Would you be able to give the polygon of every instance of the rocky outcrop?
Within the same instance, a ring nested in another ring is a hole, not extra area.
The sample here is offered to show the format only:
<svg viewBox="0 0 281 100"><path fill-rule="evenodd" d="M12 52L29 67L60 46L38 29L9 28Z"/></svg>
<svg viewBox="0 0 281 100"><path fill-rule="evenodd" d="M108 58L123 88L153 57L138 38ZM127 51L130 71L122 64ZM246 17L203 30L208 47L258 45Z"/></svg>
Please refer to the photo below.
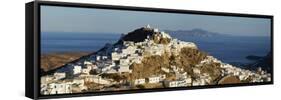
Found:
<svg viewBox="0 0 281 100"><path fill-rule="evenodd" d="M153 29L143 27L138 29L137 29L131 32L130 32L121 38L123 41L132 41L136 43L137 42L142 42L149 37L153 37L152 36L154 33Z"/></svg>

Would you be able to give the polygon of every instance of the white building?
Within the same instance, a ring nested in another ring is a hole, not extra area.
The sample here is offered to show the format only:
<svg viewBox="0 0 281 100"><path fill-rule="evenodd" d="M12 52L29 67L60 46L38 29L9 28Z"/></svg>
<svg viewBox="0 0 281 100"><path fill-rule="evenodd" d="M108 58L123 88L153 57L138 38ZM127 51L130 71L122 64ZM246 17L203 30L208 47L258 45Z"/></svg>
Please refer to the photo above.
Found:
<svg viewBox="0 0 281 100"><path fill-rule="evenodd" d="M48 85L46 84L42 84L41 82L40 88L41 86L40 92L41 94L48 95L49 94L48 89Z"/></svg>
<svg viewBox="0 0 281 100"><path fill-rule="evenodd" d="M72 88L71 83L67 82L65 83L53 83L49 84L49 94L63 94L72 93Z"/></svg>
<svg viewBox="0 0 281 100"><path fill-rule="evenodd" d="M186 78L185 80L187 84L191 84L192 82L192 78L190 77Z"/></svg>
<svg viewBox="0 0 281 100"><path fill-rule="evenodd" d="M95 59L96 57L96 61L98 61L102 58L100 57L102 56L96 55Z"/></svg>
<svg viewBox="0 0 281 100"><path fill-rule="evenodd" d="M135 79L134 84L136 85L145 84L145 79Z"/></svg>
<svg viewBox="0 0 281 100"><path fill-rule="evenodd" d="M82 70L81 66L76 66L78 65L74 66L73 71L73 75L80 74Z"/></svg>
<svg viewBox="0 0 281 100"><path fill-rule="evenodd" d="M170 70L167 68L161 67L161 70L167 73L170 73Z"/></svg>
<svg viewBox="0 0 281 100"><path fill-rule="evenodd" d="M199 86L200 85L200 81L197 80L192 82L192 86Z"/></svg>
<svg viewBox="0 0 281 100"><path fill-rule="evenodd" d="M55 79L53 80L58 80L62 79L66 77L66 73L62 72L56 72L54 73L54 77Z"/></svg>
<svg viewBox="0 0 281 100"><path fill-rule="evenodd" d="M177 81L172 81L166 82L166 86L171 87L184 87L188 86L188 82L186 82L190 80L179 80Z"/></svg>
<svg viewBox="0 0 281 100"><path fill-rule="evenodd" d="M148 80L149 83L159 83L160 81L160 77L156 76L151 76L153 77L149 77Z"/></svg>
<svg viewBox="0 0 281 100"><path fill-rule="evenodd" d="M88 61L84 61L84 65L91 65L92 63Z"/></svg>
<svg viewBox="0 0 281 100"><path fill-rule="evenodd" d="M111 59L114 61L116 61L120 59L121 57L121 55L116 52L112 52L111 55Z"/></svg>
<svg viewBox="0 0 281 100"><path fill-rule="evenodd" d="M102 60L105 60L109 57L106 56L102 56Z"/></svg>
<svg viewBox="0 0 281 100"><path fill-rule="evenodd" d="M129 65L129 60L127 59L120 59L120 65Z"/></svg>
<svg viewBox="0 0 281 100"><path fill-rule="evenodd" d="M132 54L126 58L129 60L129 64L135 63L139 63L137 64L141 63L142 57L137 54Z"/></svg>
<svg viewBox="0 0 281 100"><path fill-rule="evenodd" d="M118 72L122 73L123 72L127 72L131 73L132 72L129 68L129 65L119 65L119 67Z"/></svg>
<svg viewBox="0 0 281 100"><path fill-rule="evenodd" d="M90 69L98 69L98 66L95 64L91 65L87 65L90 67L92 68Z"/></svg>
<svg viewBox="0 0 281 100"><path fill-rule="evenodd" d="M128 46L127 48L123 49L122 48L122 53L127 55L128 54L133 54L135 52L136 48L135 46Z"/></svg>
<svg viewBox="0 0 281 100"><path fill-rule="evenodd" d="M91 70L95 67L97 66L92 64L88 64L84 67L86 67L86 69Z"/></svg>
<svg viewBox="0 0 281 100"><path fill-rule="evenodd" d="M140 64L142 61L142 57L137 57L132 59L132 63L135 63Z"/></svg>
<svg viewBox="0 0 281 100"><path fill-rule="evenodd" d="M201 72L199 68L193 68L193 73L198 74L202 73Z"/></svg>
<svg viewBox="0 0 281 100"><path fill-rule="evenodd" d="M89 75L91 70L92 69L84 68L82 70L83 75L84 74L85 74Z"/></svg>

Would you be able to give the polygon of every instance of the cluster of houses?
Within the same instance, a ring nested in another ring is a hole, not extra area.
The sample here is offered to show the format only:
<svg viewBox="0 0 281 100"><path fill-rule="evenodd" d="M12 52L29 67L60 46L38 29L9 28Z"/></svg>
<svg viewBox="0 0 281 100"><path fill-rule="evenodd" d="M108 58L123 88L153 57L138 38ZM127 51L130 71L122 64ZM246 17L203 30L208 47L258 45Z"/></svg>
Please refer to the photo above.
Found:
<svg viewBox="0 0 281 100"><path fill-rule="evenodd" d="M266 71L260 69L255 72L249 70L243 69L233 66L229 64L221 63L221 67L223 68L222 75L223 76L229 75L238 76L240 80L248 80L246 79L251 78L250 82L267 82L271 81L271 74L266 72Z"/></svg>
<svg viewBox="0 0 281 100"><path fill-rule="evenodd" d="M105 79L98 75L89 74L91 73L89 72L95 69L98 69L98 67L90 62L86 61L85 60L81 67L81 64L69 64L62 68L57 70L57 71L50 75L46 75L41 77L41 94L47 95L52 94L64 94L76 92L80 92L84 90L86 90L89 88L84 84L87 83L91 83L93 82L98 84L107 85L108 85L113 81L109 79Z"/></svg>
<svg viewBox="0 0 281 100"><path fill-rule="evenodd" d="M206 59L202 60L198 65L195 66L202 66L203 64L210 63L218 63L220 64L220 68L222 68L221 73L221 75L222 77L230 75L232 76L236 76L238 77L240 81L244 81L250 78L250 82L266 82L271 81L271 74L259 68L259 70L255 71L251 71L246 69L242 69L232 65L225 63L224 63L217 59L212 56L207 56ZM205 77L205 82L208 83L208 80L207 81L206 78L208 79L208 77L210 80L210 77L207 76L209 75L203 75L206 73L201 73L197 75L202 75L200 76L201 78L199 79L204 79L204 77ZM195 68L194 67L193 72L199 72L201 71Z"/></svg>
<svg viewBox="0 0 281 100"><path fill-rule="evenodd" d="M134 85L138 85L151 84L156 84L161 83L162 85L162 82L165 87L182 87L191 86L192 81L191 78L185 78L174 80L166 80L166 76L164 73L163 75L155 76L153 76L146 78L135 79L134 81Z"/></svg>
<svg viewBox="0 0 281 100"><path fill-rule="evenodd" d="M178 56L180 50L185 47L193 48L197 48L195 44L191 42L187 42L174 39L168 34L164 32L159 32L159 30L152 28L148 25L144 28L150 28L156 33L160 33L159 38L169 38L171 41L167 44L157 44L148 36L143 42L139 42L135 43L130 41L123 41L122 44L115 45L107 44L104 49L86 58L81 59L74 63L70 63L59 69L54 73L50 75L46 75L41 77L41 94L47 95L48 94L63 94L76 92L80 92L89 88L85 83L94 83L109 86L118 83L112 79L101 78L101 74L113 74L128 73L132 73L132 69L130 67L133 63L140 64L147 53L151 56L152 55L162 55L166 52L167 53L171 53ZM149 84L162 83L167 87L181 87L192 86L205 85L210 84L211 78L207 73L201 73L198 68L194 68L193 71L196 75L200 75L198 79L192 79L190 75L187 75L183 68L180 68L176 66L170 66L170 68L166 68L162 67L161 70L166 73L175 73L176 79L174 80L166 80L166 74L152 76L145 78L141 78L133 80L133 85L141 85L149 83ZM215 62L221 64L221 68L223 68L222 76L229 75L229 74L233 75L238 76L240 80L246 80L249 76L253 77L253 82L270 81L270 74L262 71L258 74L251 71L238 68L228 64L223 63L215 58L211 56L207 56L205 60L201 61L197 66L202 66L203 64Z"/></svg>
<svg viewBox="0 0 281 100"><path fill-rule="evenodd" d="M97 67L98 65L98 68L102 69L100 73L122 73L126 72L130 73L133 71L129 68L131 64L135 63L139 64L146 55L144 55L148 52L149 56L156 55L160 55L160 56L166 52L172 52L177 53L182 49L180 48L188 47L193 48L197 48L195 44L190 42L186 42L175 39L172 39L168 34L164 32L160 32L161 33L159 37L162 38L167 38L171 39L171 42L167 44L156 44L148 35L147 38L143 42L139 42L135 43L131 41L123 41L123 44L115 45L106 45L107 49L92 56L89 60L96 64ZM152 29L154 33L159 33L159 30L151 28L151 31ZM150 28L149 24L144 28Z"/></svg>
<svg viewBox="0 0 281 100"><path fill-rule="evenodd" d="M146 78L136 79L134 81L134 85L139 85L148 84L146 83L151 84L164 83L164 86L167 87L183 87L190 86L191 82L191 78L179 80L167 81L166 79L165 81L166 75L161 75L159 76L154 76Z"/></svg>
<svg viewBox="0 0 281 100"><path fill-rule="evenodd" d="M41 79L41 88L40 93L45 95L54 94L61 94L72 93L74 91L80 92L81 91L87 89L87 88L84 84L85 81L84 80L79 78L75 78L70 80L66 79L67 80L62 80L66 78L65 73L55 73L52 75L42 76Z"/></svg>
<svg viewBox="0 0 281 100"><path fill-rule="evenodd" d="M153 76L147 78L143 78L135 79L134 81L134 85L142 85L148 83L152 84L159 83L165 80L166 79L166 75L164 73L163 75Z"/></svg>

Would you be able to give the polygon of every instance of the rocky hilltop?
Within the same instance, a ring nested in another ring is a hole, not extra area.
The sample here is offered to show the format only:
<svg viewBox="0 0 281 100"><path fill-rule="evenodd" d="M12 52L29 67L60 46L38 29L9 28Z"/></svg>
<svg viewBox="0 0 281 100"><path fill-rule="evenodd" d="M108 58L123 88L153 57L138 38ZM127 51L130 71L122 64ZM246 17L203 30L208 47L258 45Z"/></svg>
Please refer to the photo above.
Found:
<svg viewBox="0 0 281 100"><path fill-rule="evenodd" d="M179 87L183 87L209 85L243 83L260 82L271 82L271 74L263 70L253 71L239 68L223 62L206 53L199 50L195 44L191 42L182 41L172 37L167 33L156 28L152 28L148 25L137 29L124 35L114 44L106 44L103 49L97 52L76 60L77 61L69 63L49 74L41 77L41 94L58 94L82 92L105 91L136 89L157 88ZM64 88L58 88L59 86Z"/></svg>

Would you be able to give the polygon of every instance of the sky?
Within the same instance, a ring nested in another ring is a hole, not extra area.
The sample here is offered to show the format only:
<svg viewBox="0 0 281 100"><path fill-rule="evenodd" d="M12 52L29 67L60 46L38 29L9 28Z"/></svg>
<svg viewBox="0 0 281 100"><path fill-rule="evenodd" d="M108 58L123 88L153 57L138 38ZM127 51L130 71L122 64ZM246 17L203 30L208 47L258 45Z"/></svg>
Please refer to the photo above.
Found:
<svg viewBox="0 0 281 100"><path fill-rule="evenodd" d="M79 33L83 32L92 33L127 33L136 29L144 26L148 24L152 27L157 28L161 30L189 30L193 29L198 28L206 30L213 32L217 32L222 34L226 34L244 36L270 36L270 19L260 18L237 17L204 15L188 14L169 13L157 12L130 11L122 10L115 10L88 8L67 7L49 6L41 6L41 32L45 33L48 32L73 32Z"/></svg>

